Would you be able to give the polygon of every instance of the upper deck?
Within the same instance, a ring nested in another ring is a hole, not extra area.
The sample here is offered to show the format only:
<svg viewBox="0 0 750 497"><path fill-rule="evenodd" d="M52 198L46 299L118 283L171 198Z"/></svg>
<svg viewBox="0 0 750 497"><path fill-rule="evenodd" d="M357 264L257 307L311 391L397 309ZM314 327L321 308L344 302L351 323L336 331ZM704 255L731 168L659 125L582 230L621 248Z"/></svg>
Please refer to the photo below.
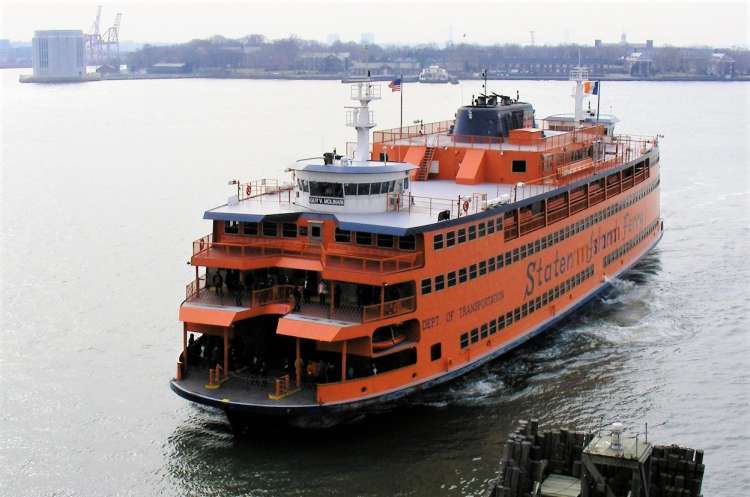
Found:
<svg viewBox="0 0 750 497"><path fill-rule="evenodd" d="M605 137L600 126L589 126L568 131L525 129L508 139L493 137L463 137L448 133L450 121L374 132L373 156L381 154L401 160L397 162L380 162L367 167L380 172L404 172L404 162L421 163L412 173L409 192L383 194L370 203L371 212L360 212L347 208L350 175L346 167L328 166L313 166L314 170L341 177L340 209L320 209L300 201L301 191L296 183L280 183L274 180L261 180L238 185L238 200L207 210L203 218L217 221L260 222L266 219L334 219L339 229L401 236L428 230L437 223L479 213L491 208L500 212L522 206L534 198L591 178L636 160L651 151L657 144L656 138L621 136ZM421 181L419 175L422 168L428 169Z"/></svg>

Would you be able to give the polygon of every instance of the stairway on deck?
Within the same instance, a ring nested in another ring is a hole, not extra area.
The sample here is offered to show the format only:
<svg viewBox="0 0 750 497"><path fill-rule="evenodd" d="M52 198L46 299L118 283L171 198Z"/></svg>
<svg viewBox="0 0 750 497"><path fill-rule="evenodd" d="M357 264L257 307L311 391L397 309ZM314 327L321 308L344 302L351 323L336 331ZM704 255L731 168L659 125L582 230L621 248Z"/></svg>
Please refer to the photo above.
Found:
<svg viewBox="0 0 750 497"><path fill-rule="evenodd" d="M424 181L428 179L429 174L436 147L431 147L427 146L425 152L420 162L414 178L419 181Z"/></svg>

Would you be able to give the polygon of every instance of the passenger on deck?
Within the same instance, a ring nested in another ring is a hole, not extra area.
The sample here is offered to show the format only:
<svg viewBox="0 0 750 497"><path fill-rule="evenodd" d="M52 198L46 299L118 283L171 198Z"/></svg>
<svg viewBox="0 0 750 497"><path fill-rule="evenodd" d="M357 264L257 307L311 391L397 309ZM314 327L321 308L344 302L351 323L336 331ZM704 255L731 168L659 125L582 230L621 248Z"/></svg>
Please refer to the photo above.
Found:
<svg viewBox="0 0 750 497"><path fill-rule="evenodd" d="M234 291L235 303L238 307L242 307L242 296L244 288L243 284L240 280L239 275L237 275L234 287Z"/></svg>
<svg viewBox="0 0 750 497"><path fill-rule="evenodd" d="M378 373L378 371L376 365L373 363L372 365L371 372L373 376L377 375Z"/></svg>
<svg viewBox="0 0 750 497"><path fill-rule="evenodd" d="M223 298L223 279L218 269L214 274L211 282L215 289L217 297Z"/></svg>
<svg viewBox="0 0 750 497"><path fill-rule="evenodd" d="M215 343L211 355L211 361L209 365L210 369L222 364L221 355L221 349L218 343Z"/></svg>
<svg viewBox="0 0 750 497"><path fill-rule="evenodd" d="M293 312L299 312L301 308L302 298L302 291L300 287L299 286L295 286L293 292L293 297L294 303L293 308Z"/></svg>
<svg viewBox="0 0 750 497"><path fill-rule="evenodd" d="M326 303L326 298L328 291L328 290L327 286L324 280L321 280L318 285L318 290L319 300L320 304L325 305Z"/></svg>
<svg viewBox="0 0 750 497"><path fill-rule="evenodd" d="M313 295L312 283L308 277L306 277L304 281L303 290L304 303L309 304L311 301L312 293Z"/></svg>

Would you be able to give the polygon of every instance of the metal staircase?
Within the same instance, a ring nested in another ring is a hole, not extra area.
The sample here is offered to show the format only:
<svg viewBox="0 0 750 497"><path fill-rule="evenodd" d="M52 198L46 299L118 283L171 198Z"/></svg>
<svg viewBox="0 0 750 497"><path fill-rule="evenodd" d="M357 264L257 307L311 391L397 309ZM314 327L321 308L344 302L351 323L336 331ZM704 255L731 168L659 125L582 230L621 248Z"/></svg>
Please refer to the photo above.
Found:
<svg viewBox="0 0 750 497"><path fill-rule="evenodd" d="M420 162L414 178L415 180L422 181L426 181L429 175L432 162L436 147L432 147L428 146L425 150L424 156Z"/></svg>

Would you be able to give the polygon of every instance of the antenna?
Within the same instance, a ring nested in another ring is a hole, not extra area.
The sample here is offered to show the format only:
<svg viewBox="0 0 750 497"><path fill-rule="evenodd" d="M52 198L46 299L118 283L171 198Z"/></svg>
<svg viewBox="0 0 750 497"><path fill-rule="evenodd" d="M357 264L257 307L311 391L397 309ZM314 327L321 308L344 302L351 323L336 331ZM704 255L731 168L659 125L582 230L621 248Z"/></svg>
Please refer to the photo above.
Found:
<svg viewBox="0 0 750 497"><path fill-rule="evenodd" d="M486 67L483 71L482 75L484 80L483 87L485 97L487 94L487 71Z"/></svg>

